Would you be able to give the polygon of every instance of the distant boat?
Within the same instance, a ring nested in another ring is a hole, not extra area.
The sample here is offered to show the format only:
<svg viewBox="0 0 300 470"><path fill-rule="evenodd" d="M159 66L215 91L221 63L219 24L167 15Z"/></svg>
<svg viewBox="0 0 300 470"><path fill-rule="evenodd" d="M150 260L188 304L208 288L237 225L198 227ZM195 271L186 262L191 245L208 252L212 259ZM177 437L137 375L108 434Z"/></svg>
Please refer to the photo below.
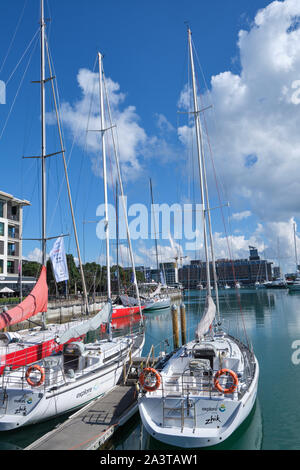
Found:
<svg viewBox="0 0 300 470"><path fill-rule="evenodd" d="M167 308L169 308L171 304L171 301L169 296L165 296L167 297L158 297L153 299L147 300L145 306L144 311L157 310Z"/></svg>
<svg viewBox="0 0 300 470"><path fill-rule="evenodd" d="M215 266L212 231L209 216L210 211L206 181L205 162L202 141L202 131L200 122L192 48L191 32L189 28L188 32L190 59L192 72L194 107L193 111L197 141L198 158L202 199L202 220L207 274L206 303L203 315L197 326L194 339L181 347L163 359L156 369L146 367L139 377L140 389L138 404L142 423L151 436L165 444L189 449L215 445L225 440L241 425L253 408L256 398L259 373L259 365L251 347L244 344L221 329L221 320L219 312L218 293L216 274L214 270L216 305L212 299L209 266L208 238L210 242L213 269Z"/></svg>
<svg viewBox="0 0 300 470"><path fill-rule="evenodd" d="M283 278L278 278L272 281L269 281L265 283L266 288L275 289L287 289L288 287L288 285L285 279Z"/></svg>

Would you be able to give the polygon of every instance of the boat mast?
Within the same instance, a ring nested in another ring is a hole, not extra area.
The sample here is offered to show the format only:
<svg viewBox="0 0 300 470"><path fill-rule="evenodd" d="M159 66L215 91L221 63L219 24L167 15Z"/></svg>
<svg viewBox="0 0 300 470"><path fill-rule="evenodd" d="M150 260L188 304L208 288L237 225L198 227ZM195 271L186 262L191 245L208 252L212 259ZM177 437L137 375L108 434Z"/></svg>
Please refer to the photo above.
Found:
<svg viewBox="0 0 300 470"><path fill-rule="evenodd" d="M206 208L204 192L203 164L204 160L203 142L202 135L201 125L200 120L200 112L198 107L196 82L195 75L194 62L192 48L191 31L188 27L188 38L190 61L191 64L192 80L193 89L194 115L196 134L197 145L198 161L200 181L201 198L202 208L202 217L203 229L204 241L206 264L207 288L207 292L208 296L211 296L210 267L209 262L208 241L207 238L206 215Z"/></svg>
<svg viewBox="0 0 300 470"><path fill-rule="evenodd" d="M71 192L66 159L64 149L62 132L57 101L54 87L53 80L51 80L52 92L54 105L56 116L57 123L59 136L64 169L65 176L67 187L68 196L71 214L73 226L75 240L77 251L78 258L81 277L83 290L84 300L85 313L89 315L89 305L87 292L85 279L79 243L77 229L76 225L74 212ZM48 43L46 40L46 48L50 75L52 78L52 70L49 51Z"/></svg>
<svg viewBox="0 0 300 470"><path fill-rule="evenodd" d="M102 56L99 51L98 55L99 69L99 77L100 99L100 106L101 128L102 150L103 170L104 192L105 214L105 222L106 244L106 253L107 275L107 295L108 301L111 301L111 291L110 268L110 261L109 238L109 232L108 209L107 182L106 154L105 139L105 130L104 104L103 83L103 77Z"/></svg>
<svg viewBox="0 0 300 470"><path fill-rule="evenodd" d="M155 213L153 218L154 228L155 242L156 258L156 262L158 274L159 276L159 265L158 256L157 239L156 232L155 217ZM153 212L154 214L154 205L153 198L152 181L150 177L150 188L151 200Z"/></svg>
<svg viewBox="0 0 300 470"><path fill-rule="evenodd" d="M119 158L118 154L114 135L113 130L112 120L110 106L107 93L106 85L105 87L105 91L107 103L108 113L110 124L111 133L117 171L119 185L119 189L121 194L121 200L124 216L126 228L127 238L129 250L130 257L134 278L134 283L136 291L136 295L138 303L140 315L140 322L142 326L144 324L141 306L141 303L139 291L136 274L135 264L132 246L129 227L127 213L127 209L125 199L120 167ZM105 80L103 84L105 85ZM104 79L104 72L103 77Z"/></svg>
<svg viewBox="0 0 300 470"><path fill-rule="evenodd" d="M45 112L45 32L44 9L44 0L41 0L41 17L40 21L41 39L41 83L40 81L41 89L41 151L42 173L42 264L46 267L46 135Z"/></svg>
<svg viewBox="0 0 300 470"><path fill-rule="evenodd" d="M294 231L294 245L295 253L296 269L296 274L298 271L298 265L297 252L296 235L296 225L295 221L293 225Z"/></svg>

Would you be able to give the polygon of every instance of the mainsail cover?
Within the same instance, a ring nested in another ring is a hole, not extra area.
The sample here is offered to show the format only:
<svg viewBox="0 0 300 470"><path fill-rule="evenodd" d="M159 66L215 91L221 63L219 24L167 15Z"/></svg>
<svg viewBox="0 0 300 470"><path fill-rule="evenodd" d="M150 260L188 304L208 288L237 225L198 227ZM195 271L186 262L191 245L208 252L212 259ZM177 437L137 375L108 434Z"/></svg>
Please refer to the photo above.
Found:
<svg viewBox="0 0 300 470"><path fill-rule="evenodd" d="M111 321L112 313L112 306L111 302L107 302L97 315L96 315L89 320L84 320L79 324L67 329L66 331L61 334L56 338L56 342L63 344L67 342L73 338L78 338L86 334L90 331L94 331L98 329L102 323L108 323Z"/></svg>
<svg viewBox="0 0 300 470"><path fill-rule="evenodd" d="M161 284L159 284L155 291L148 296L151 298L152 298L159 294L161 290L161 286L162 288Z"/></svg>
<svg viewBox="0 0 300 470"><path fill-rule="evenodd" d="M197 326L196 333L196 337L200 338L204 336L208 331L214 320L216 312L216 306L211 296L207 296L205 310L203 316Z"/></svg>
<svg viewBox="0 0 300 470"><path fill-rule="evenodd" d="M46 274L46 268L47 267L43 266L38 280L35 286L31 292L20 304L13 308L7 311L0 312L0 329L7 327L26 320L35 315L39 313L47 311L48 299L48 290Z"/></svg>

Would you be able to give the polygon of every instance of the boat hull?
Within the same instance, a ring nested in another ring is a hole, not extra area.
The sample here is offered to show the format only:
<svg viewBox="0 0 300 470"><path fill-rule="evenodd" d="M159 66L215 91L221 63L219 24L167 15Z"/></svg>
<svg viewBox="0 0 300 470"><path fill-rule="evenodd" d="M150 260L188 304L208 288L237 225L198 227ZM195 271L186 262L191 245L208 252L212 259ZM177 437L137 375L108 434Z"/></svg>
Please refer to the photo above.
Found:
<svg viewBox="0 0 300 470"><path fill-rule="evenodd" d="M0 391L0 431L7 431L45 421L63 414L71 412L84 406L88 403L106 394L116 386L120 378L123 371L124 363L127 359L130 348L128 347L126 352L117 360L112 361L96 370L92 370L80 379L66 379L66 384L62 387L51 387L42 385L37 387L31 387L27 384L23 387L12 387L4 391ZM140 355L145 341L140 341L139 347L134 350L133 357Z"/></svg>
<svg viewBox="0 0 300 470"><path fill-rule="evenodd" d="M171 303L169 298L167 299L162 299L153 303L150 303L148 306L146 303L146 306L144 310L146 311L161 310L159 309L169 308Z"/></svg>
<svg viewBox="0 0 300 470"><path fill-rule="evenodd" d="M168 419L168 426L163 425L164 420L162 410L162 402L161 398L157 398L154 403L152 398L145 395L139 398L139 410L142 422L145 428L150 435L157 440L165 444L182 448L199 448L213 446L222 442L230 436L244 421L250 413L256 401L259 372L259 367L256 358L255 374L252 383L248 390L239 401L232 400L224 395L216 398L189 396L190 404L190 410L195 406L196 419L191 411L184 410L183 420L178 407L179 402L179 398L172 398L167 405L170 413L177 409L177 413L172 422L172 414Z"/></svg>
<svg viewBox="0 0 300 470"><path fill-rule="evenodd" d="M112 318L113 320L119 318L126 316L134 315L140 312L139 306L123 307L125 306L113 306L113 311ZM143 310L145 306L141 306L142 311Z"/></svg>

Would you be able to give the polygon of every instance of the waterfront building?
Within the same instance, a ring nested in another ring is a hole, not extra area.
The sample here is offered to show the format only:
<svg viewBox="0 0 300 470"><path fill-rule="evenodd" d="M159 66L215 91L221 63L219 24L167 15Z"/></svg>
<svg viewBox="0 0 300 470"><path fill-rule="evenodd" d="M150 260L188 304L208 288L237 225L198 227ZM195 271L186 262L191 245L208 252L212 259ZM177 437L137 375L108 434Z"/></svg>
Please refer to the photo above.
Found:
<svg viewBox="0 0 300 470"><path fill-rule="evenodd" d="M22 200L0 190L0 291L5 288L19 293L20 283L19 275L22 261L22 227L23 207L31 205L28 201ZM22 281L25 285L24 287L32 288L32 284L36 283L34 278L23 278Z"/></svg>
<svg viewBox="0 0 300 470"><path fill-rule="evenodd" d="M234 286L235 282L238 282L242 285L253 285L257 282L261 283L272 278L272 262L261 259L256 248L254 247L249 247L250 253L249 259L239 259L235 260L225 259L220 259L216 260L216 269L218 281L220 287L227 285ZM206 262L199 260L192 260L190 265L186 265L179 269L179 282L186 288L196 288L200 284L206 285ZM213 275L212 264L210 261L210 279L213 284Z"/></svg>

